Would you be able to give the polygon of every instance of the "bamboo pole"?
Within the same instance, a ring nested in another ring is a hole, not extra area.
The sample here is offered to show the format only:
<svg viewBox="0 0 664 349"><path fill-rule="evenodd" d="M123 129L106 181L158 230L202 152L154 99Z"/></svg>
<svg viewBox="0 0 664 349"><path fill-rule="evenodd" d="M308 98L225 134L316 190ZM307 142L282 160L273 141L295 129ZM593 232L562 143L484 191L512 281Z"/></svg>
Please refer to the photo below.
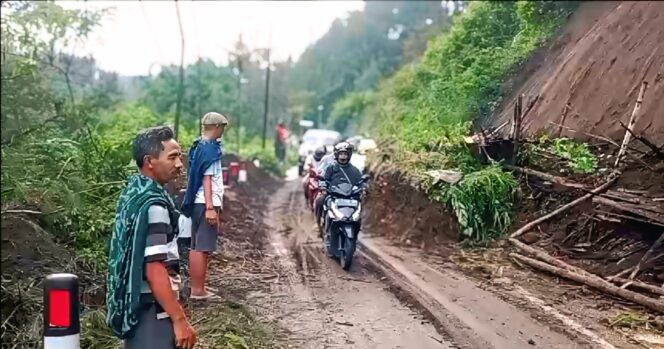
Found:
<svg viewBox="0 0 664 349"><path fill-rule="evenodd" d="M643 81L638 95L637 100L629 121L622 144L620 149L615 163L615 167L618 167L619 164L626 151L628 145L630 141L632 135L632 131L637 120L639 113L644 97L645 92L647 88L648 84L646 81Z"/></svg>

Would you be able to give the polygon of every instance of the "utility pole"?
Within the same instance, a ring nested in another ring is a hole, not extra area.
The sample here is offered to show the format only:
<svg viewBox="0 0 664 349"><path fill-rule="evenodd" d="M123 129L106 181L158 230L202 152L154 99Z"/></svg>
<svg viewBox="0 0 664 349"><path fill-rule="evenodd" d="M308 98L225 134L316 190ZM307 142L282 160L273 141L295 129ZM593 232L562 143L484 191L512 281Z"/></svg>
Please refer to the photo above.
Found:
<svg viewBox="0 0 664 349"><path fill-rule="evenodd" d="M200 69L203 62L199 54L198 60L196 65L197 75L196 83L197 89L196 103L197 107L197 113L199 137L201 137L203 133L202 128L202 107L201 109L202 100L201 96L203 92L203 89L201 81L202 77L202 74Z"/></svg>
<svg viewBox="0 0 664 349"><path fill-rule="evenodd" d="M270 75L270 68L271 64L270 59L270 47L268 47L267 50L266 60L267 58L266 79L265 91L264 106L263 128L262 143L262 149L266 149L267 126L267 122L269 107L269 97Z"/></svg>
<svg viewBox="0 0 664 349"><path fill-rule="evenodd" d="M236 114L236 144L238 157L240 154L240 143L241 145L240 136L240 128L241 124L240 121L242 109L242 98L243 60L244 54L243 50L244 46L242 40L242 34L239 34L237 48L239 52L236 52L236 63L238 71L237 81L238 97L238 101L239 109Z"/></svg>
<svg viewBox="0 0 664 349"><path fill-rule="evenodd" d="M240 154L240 127L241 125L240 120L240 116L242 109L242 66L241 62L238 57L238 61L237 63L239 72L238 77L237 83L238 95L238 103L239 107L236 113L236 145L238 157Z"/></svg>
<svg viewBox="0 0 664 349"><path fill-rule="evenodd" d="M174 128L175 138L177 141L179 134L179 127L180 117L182 105L182 100L184 92L183 79L184 81L184 67L183 69L184 59L185 41L180 12L179 6L177 1L175 1L176 11L178 22L181 38L181 58L180 62L179 75L178 92L176 106L175 123Z"/></svg>

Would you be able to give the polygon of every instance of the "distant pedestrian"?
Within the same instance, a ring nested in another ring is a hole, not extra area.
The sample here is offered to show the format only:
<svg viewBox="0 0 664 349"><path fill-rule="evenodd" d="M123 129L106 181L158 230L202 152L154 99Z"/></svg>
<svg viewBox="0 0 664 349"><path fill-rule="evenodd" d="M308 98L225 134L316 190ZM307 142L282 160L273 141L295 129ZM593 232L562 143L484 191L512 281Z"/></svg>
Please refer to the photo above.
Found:
<svg viewBox="0 0 664 349"><path fill-rule="evenodd" d="M221 217L224 189L221 158L223 154L223 148L220 140L228 124L228 119L219 113L211 112L203 115L202 122L204 129L202 137L194 141L189 153L188 184L182 207L182 213L186 216L191 218L191 248L189 256L189 270L191 290L190 299L202 300L219 297L205 286L209 254L215 252L217 248L217 238L220 233Z"/></svg>
<svg viewBox="0 0 664 349"><path fill-rule="evenodd" d="M110 242L107 296L107 322L117 336L124 340L124 348L129 349L160 349L193 348L196 342L196 332L190 324L178 300L179 284L177 238L177 214L174 203L164 187L167 183L177 178L183 168L180 145L174 140L173 131L167 127L155 127L140 133L133 142L133 157L141 173L129 179L127 186L122 192L118 203L113 234Z"/></svg>
<svg viewBox="0 0 664 349"><path fill-rule="evenodd" d="M288 140L290 136L290 133L283 122L279 120L276 130L275 141L275 154L281 166L285 161L286 155L286 151Z"/></svg>

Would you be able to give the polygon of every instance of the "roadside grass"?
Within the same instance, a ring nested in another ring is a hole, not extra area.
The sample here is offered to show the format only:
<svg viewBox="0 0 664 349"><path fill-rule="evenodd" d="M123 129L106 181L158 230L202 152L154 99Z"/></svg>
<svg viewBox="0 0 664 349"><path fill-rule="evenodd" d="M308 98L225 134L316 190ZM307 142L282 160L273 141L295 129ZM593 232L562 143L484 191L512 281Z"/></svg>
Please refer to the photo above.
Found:
<svg viewBox="0 0 664 349"><path fill-rule="evenodd" d="M201 309L193 309L191 322L198 334L198 341L195 348L206 349L273 349L286 348L279 341L273 330L267 325L258 321L252 313L243 305L230 301L226 301L220 304L213 304ZM106 313L104 309L96 309L84 314L82 320L82 333L81 340L82 348L95 349L118 349L122 347L121 341L116 338L109 327L105 324Z"/></svg>

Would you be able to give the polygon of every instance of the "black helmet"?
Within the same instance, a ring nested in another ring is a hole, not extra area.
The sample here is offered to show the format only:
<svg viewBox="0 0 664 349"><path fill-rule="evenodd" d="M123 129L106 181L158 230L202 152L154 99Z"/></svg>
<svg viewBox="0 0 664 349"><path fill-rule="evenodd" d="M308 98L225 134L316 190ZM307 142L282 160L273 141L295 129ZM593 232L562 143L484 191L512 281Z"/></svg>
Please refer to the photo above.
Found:
<svg viewBox="0 0 664 349"><path fill-rule="evenodd" d="M334 148L334 154L335 160L338 160L338 156L340 152L345 152L348 154L348 158L349 162L352 156L353 150L353 146L347 142L343 142L337 143Z"/></svg>
<svg viewBox="0 0 664 349"><path fill-rule="evenodd" d="M326 150L325 146L318 147L315 151L313 156L316 161L320 161L325 154L326 154Z"/></svg>

